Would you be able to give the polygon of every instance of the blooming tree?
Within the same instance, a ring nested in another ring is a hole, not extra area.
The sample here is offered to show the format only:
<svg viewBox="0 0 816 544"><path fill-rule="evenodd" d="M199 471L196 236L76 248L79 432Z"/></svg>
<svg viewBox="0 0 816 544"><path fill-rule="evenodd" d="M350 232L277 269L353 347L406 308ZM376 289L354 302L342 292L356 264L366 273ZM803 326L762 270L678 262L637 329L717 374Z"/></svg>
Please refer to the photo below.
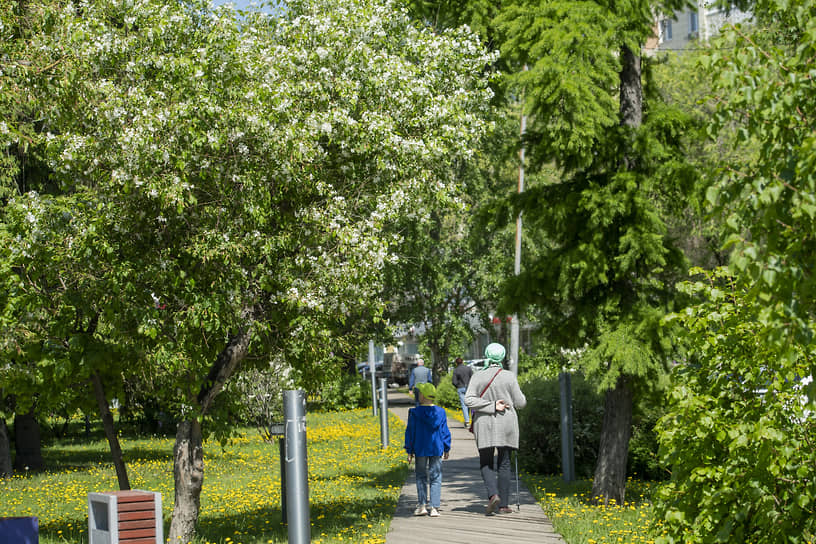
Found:
<svg viewBox="0 0 816 544"><path fill-rule="evenodd" d="M72 4L59 12L60 38L76 62L54 91L59 107L49 113L56 124L48 144L50 167L71 193L70 208L62 217L72 234L45 242L20 226L14 254L22 257L30 244L57 243L87 257L89 286L82 291L100 330L142 354L137 363L121 368L122 374L150 372L159 388L154 393L179 419L174 451L175 507L169 538L191 540L198 514L203 475L203 423L218 416L219 393L241 364L264 364L270 353L283 354L305 383L319 379L339 327L350 313L379 314L380 273L400 236L383 234L385 226L408 210L448 207L456 187L449 164L466 159L483 131L490 93L481 72L490 59L465 29L435 34L416 28L396 5L340 0L287 3L286 10L274 15L251 11L239 19L230 7L148 0L137 2ZM30 212L38 224L66 205L66 197L27 194L14 200L19 225ZM50 265L43 258L27 265L47 270Z"/></svg>

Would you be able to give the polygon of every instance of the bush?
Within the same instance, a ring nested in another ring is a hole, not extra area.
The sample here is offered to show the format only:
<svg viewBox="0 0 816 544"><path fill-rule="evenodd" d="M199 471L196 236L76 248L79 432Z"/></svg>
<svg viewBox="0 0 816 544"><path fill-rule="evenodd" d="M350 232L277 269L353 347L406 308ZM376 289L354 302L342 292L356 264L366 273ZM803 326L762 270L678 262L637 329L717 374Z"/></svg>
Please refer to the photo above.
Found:
<svg viewBox="0 0 816 544"><path fill-rule="evenodd" d="M560 392L558 379L549 379L536 376L523 376L521 386L528 402L526 408L519 411L520 437L520 460L525 470L541 474L562 474L560 427ZM603 397L579 374L572 375L574 455L576 478L590 478L594 472L603 416Z"/></svg>
<svg viewBox="0 0 816 544"><path fill-rule="evenodd" d="M812 374L814 365L811 348L778 337L778 344L770 340L765 303L752 300L753 285L739 286L724 270L714 272L710 285L701 281L684 287L705 299L678 317L686 328L688 345L695 358L676 364L668 412L658 423L662 458L672 470L672 478L660 487L654 499L654 512L662 533L656 541L666 543L753 542L780 543L816 543L816 484L814 480L816 421L812 389L809 398L797 377Z"/></svg>
<svg viewBox="0 0 816 544"><path fill-rule="evenodd" d="M667 479L670 475L660 460L658 435L656 429L657 422L664 415L666 410L663 405L646 401L641 401L634 407L632 433L630 440L627 468L628 474L642 480L658 481Z"/></svg>
<svg viewBox="0 0 816 544"><path fill-rule="evenodd" d="M457 409L461 409L458 393L452 382L452 373L448 373L442 377L437 385L437 396L434 403L445 408Z"/></svg>
<svg viewBox="0 0 816 544"><path fill-rule="evenodd" d="M325 383L323 388L320 392L321 408L326 411L337 411L348 410L359 408L370 407L372 402L371 385L370 381L364 379L357 374L350 374L346 373L335 379Z"/></svg>
<svg viewBox="0 0 816 544"><path fill-rule="evenodd" d="M528 401L527 407L519 412L520 430L520 457L526 470L542 474L563 474L561 458L560 409L560 388L558 379L549 378L542 374L527 374L521 377L522 387ZM594 385L590 383L579 373L573 373L572 378L573 414L573 440L576 478L590 478L594 473L603 419L604 394L597 392ZM629 445L628 473L643 479L661 479L666 477L666 472L659 463L657 437L653 427L663 412L659 406L640 401L634 408L632 434Z"/></svg>

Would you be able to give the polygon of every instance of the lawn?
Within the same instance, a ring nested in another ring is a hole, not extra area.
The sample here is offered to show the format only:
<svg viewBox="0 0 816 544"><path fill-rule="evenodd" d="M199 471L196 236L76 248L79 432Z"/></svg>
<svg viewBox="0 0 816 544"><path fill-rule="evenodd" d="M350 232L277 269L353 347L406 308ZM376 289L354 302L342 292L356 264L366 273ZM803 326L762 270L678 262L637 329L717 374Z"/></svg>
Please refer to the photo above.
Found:
<svg viewBox="0 0 816 544"><path fill-rule="evenodd" d="M381 447L378 418L373 417L370 410L361 409L348 412L307 414L307 427L311 533L313 543L354 542L360 544L383 543L408 469L402 448L404 424L392 414L389 419L390 441L388 450ZM254 430L248 429L223 448L216 441L205 444L205 479L202 494L197 544L251 544L288 542L286 528L281 522L280 500L281 490L279 450L277 443L265 444ZM37 516L40 522L40 544L87 544L87 493L116 490L118 486L105 440L58 440L45 445L43 452L49 471L20 475L0 481L0 517ZM173 505L172 437L130 438L122 436L122 442L132 488L161 492L166 536Z"/></svg>
<svg viewBox="0 0 816 544"><path fill-rule="evenodd" d="M552 522L556 531L560 533L569 544L615 544L654 543L651 528L652 521L650 497L655 484L631 479L627 482L626 494L627 500L622 506L606 506L593 504L590 500L592 482L585 479L568 484L559 476L524 475L524 480L529 489L539 502Z"/></svg>

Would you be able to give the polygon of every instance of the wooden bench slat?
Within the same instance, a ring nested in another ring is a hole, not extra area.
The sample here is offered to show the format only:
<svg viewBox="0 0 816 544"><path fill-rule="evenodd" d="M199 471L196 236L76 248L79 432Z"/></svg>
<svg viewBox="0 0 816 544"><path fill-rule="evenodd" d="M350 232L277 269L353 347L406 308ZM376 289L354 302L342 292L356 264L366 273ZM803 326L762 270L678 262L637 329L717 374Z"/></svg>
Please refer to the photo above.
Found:
<svg viewBox="0 0 816 544"><path fill-rule="evenodd" d="M118 514L118 518L120 522L125 521L148 520L155 520L155 512L151 510L152 511L146 511L126 512Z"/></svg>
<svg viewBox="0 0 816 544"><path fill-rule="evenodd" d="M155 537L156 532L154 527L144 529L136 529L121 531L119 533L119 538L121 542L127 539L133 539L151 537Z"/></svg>
<svg viewBox="0 0 816 544"><path fill-rule="evenodd" d="M124 539L120 538L119 540L120 544L156 544L155 536L152 538L146 538Z"/></svg>
<svg viewBox="0 0 816 544"><path fill-rule="evenodd" d="M145 510L151 510L155 508L155 501L142 501L144 502L120 503L117 506L118 512L125 512Z"/></svg>
<svg viewBox="0 0 816 544"><path fill-rule="evenodd" d="M127 490L129 491L112 491L102 492L102 494L111 495L115 495L118 502L127 502L143 500L152 500L156 494L142 491Z"/></svg>
<svg viewBox="0 0 816 544"><path fill-rule="evenodd" d="M144 519L129 521L124 521L120 519L118 526L120 532L126 530L146 528L155 528L156 521L153 517L148 519Z"/></svg>

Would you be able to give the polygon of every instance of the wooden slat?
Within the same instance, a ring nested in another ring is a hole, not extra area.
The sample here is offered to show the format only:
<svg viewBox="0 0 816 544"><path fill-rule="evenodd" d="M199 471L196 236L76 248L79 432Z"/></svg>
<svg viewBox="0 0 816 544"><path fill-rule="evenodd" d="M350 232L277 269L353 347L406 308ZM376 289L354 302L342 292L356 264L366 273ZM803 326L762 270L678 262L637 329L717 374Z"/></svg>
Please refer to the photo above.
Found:
<svg viewBox="0 0 816 544"><path fill-rule="evenodd" d="M124 521L120 519L118 526L120 532L127 530L147 528L155 528L156 522L155 518L148 518L144 519L131 521Z"/></svg>
<svg viewBox="0 0 816 544"><path fill-rule="evenodd" d="M128 539L134 539L150 537L155 537L156 534L155 527L143 529L136 529L123 531L119 530L119 538L121 542Z"/></svg>
<svg viewBox="0 0 816 544"><path fill-rule="evenodd" d="M152 499L151 501L130 502L122 503L118 503L117 508L118 512L126 512L146 510L151 510L155 508L155 503Z"/></svg>
<svg viewBox="0 0 816 544"><path fill-rule="evenodd" d="M137 502L147 500L154 500L154 494L142 491L137 491L129 490L127 491L121 491L105 492L105 494L117 496L117 502Z"/></svg>
<svg viewBox="0 0 816 544"><path fill-rule="evenodd" d="M119 514L118 518L120 522L126 521L147 520L155 520L155 512L152 510L146 511L124 512Z"/></svg>
<svg viewBox="0 0 816 544"><path fill-rule="evenodd" d="M122 539L122 538L118 539L120 544L156 544L155 536L151 538Z"/></svg>

